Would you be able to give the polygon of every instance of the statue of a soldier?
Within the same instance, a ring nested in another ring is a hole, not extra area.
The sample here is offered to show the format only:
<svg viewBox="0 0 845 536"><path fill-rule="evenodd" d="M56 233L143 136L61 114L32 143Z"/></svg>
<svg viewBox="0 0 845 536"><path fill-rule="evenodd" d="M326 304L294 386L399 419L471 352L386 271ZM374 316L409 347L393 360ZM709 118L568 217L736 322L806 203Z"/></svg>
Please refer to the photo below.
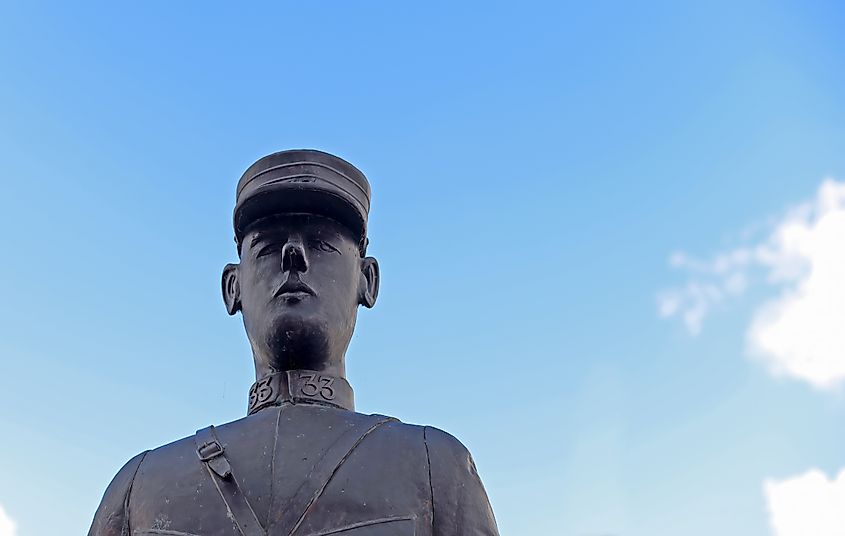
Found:
<svg viewBox="0 0 845 536"><path fill-rule="evenodd" d="M390 417L355 413L352 390L345 378L345 354L355 326L358 305L374 306L379 290L379 268L375 259L366 255L370 186L364 175L346 160L315 150L282 151L260 159L245 172L238 184L233 224L241 263L226 265L222 280L223 297L229 314L241 312L254 357L257 381L249 391L248 416L218 427L208 427L191 436L136 456L121 469L107 489L88 536L214 536L231 535L254 536L489 536L498 534L492 510L469 453L459 441L437 428L408 425Z"/></svg>

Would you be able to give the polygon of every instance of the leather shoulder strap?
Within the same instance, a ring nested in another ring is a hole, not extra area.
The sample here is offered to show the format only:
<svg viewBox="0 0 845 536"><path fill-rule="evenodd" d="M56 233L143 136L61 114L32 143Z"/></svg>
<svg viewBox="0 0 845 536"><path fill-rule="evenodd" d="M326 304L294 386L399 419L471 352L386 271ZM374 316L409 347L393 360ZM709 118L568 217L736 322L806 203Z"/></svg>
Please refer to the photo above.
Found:
<svg viewBox="0 0 845 536"><path fill-rule="evenodd" d="M198 457L208 472L216 488L227 508L229 516L234 522L241 536L265 536L266 534L256 515L239 486L237 480L233 475L231 466L225 455L224 447L220 443L214 431L213 425L198 431L195 436Z"/></svg>
<svg viewBox="0 0 845 536"><path fill-rule="evenodd" d="M397 419L380 415L371 415L363 419L345 432L327 449L291 499L283 512L274 512L268 531L271 535L292 536L298 529L312 509L317 500L323 492L334 475L356 447L371 433L386 422Z"/></svg>

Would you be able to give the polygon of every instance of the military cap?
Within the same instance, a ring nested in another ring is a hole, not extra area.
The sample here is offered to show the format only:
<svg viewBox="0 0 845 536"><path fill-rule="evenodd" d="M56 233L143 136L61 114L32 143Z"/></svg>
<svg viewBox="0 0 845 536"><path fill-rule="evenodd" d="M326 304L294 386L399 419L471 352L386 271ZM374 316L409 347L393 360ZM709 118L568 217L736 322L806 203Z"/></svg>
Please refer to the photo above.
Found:
<svg viewBox="0 0 845 536"><path fill-rule="evenodd" d="M280 151L261 158L248 168L238 182L234 215L235 240L240 247L247 225L265 216L287 213L302 213L317 214L329 217L348 227L358 239L362 254L366 246L366 230L368 213L370 206L370 186L364 174L350 163L339 157L317 150L304 149Z"/></svg>

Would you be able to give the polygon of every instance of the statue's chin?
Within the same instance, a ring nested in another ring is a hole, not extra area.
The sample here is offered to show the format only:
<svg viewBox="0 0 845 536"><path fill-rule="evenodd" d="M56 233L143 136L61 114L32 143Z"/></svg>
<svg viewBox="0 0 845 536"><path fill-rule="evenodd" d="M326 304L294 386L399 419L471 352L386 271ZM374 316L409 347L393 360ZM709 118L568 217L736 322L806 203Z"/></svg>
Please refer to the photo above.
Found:
<svg viewBox="0 0 845 536"><path fill-rule="evenodd" d="M310 369L315 370L323 369L331 360L330 343L331 338L323 323L318 321L309 321L299 318L289 322L282 318L276 324L266 339L266 344L270 361L269 365L276 370Z"/></svg>

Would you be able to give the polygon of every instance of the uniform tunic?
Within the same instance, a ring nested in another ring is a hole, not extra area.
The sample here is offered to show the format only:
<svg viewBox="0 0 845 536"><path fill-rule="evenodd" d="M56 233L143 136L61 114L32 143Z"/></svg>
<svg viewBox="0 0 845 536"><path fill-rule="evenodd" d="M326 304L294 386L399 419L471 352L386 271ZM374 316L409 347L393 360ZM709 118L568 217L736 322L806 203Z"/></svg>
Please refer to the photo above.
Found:
<svg viewBox="0 0 845 536"><path fill-rule="evenodd" d="M246 417L213 429L232 471L230 476L263 531L267 536L498 536L498 532L490 504L469 452L456 438L436 428L410 425L391 419L366 415L314 399L272 401ZM186 536L240 536L238 521L220 491L222 481L199 457L196 438L192 436L135 456L118 472L106 491L88 536L130 536L153 535Z"/></svg>

